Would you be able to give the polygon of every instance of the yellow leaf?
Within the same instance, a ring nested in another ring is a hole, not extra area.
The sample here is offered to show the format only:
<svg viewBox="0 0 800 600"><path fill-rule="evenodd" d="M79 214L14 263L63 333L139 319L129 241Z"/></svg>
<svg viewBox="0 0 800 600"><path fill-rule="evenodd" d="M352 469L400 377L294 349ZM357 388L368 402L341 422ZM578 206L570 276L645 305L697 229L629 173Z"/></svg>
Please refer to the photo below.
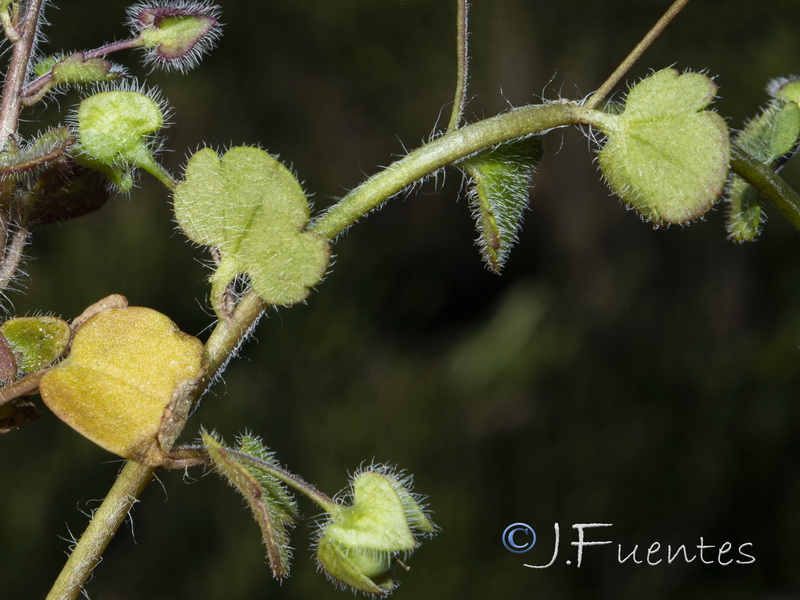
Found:
<svg viewBox="0 0 800 600"><path fill-rule="evenodd" d="M190 406L176 405L188 387L195 384L203 370L203 347L199 340L183 332L166 316L151 309L139 307L107 309L90 318L75 334L71 354L43 376L39 391L45 403L58 417L84 436L113 453L153 467L163 463L169 448L185 422Z"/></svg>

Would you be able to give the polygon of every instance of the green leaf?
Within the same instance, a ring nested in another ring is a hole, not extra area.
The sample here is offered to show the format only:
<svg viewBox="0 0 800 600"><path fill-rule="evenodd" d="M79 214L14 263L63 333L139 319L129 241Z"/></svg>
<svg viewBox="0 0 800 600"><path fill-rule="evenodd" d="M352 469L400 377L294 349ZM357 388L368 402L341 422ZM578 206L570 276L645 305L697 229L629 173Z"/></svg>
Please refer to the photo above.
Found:
<svg viewBox="0 0 800 600"><path fill-rule="evenodd" d="M43 375L39 389L45 404L65 423L100 446L120 456L151 466L160 466L168 457L167 455L191 408L184 403L187 386L195 386L204 369L204 356L202 342L183 332L166 316L151 309L139 307L105 309L89 318L74 334L70 355Z"/></svg>
<svg viewBox="0 0 800 600"><path fill-rule="evenodd" d="M186 168L185 178L175 189L174 205L177 221L188 237L197 243L219 250L220 262L211 277L213 306L220 314L226 289L238 276L246 274L254 291L268 304L288 305L303 301L325 273L330 255L329 244L320 235L302 231L310 219L307 199L295 177L277 160L260 149L249 147L238 147L230 150L220 157L210 149L200 150L192 156Z"/></svg>
<svg viewBox="0 0 800 600"><path fill-rule="evenodd" d="M0 332L15 355L18 368L21 373L31 373L42 369L58 360L66 349L70 341L71 335L69 324L58 317L40 316L38 317L23 317L13 318L0 325Z"/></svg>
<svg viewBox="0 0 800 600"><path fill-rule="evenodd" d="M157 100L137 91L123 90L112 90L95 94L84 99L78 107L77 116L80 146L74 157L86 166L104 172L121 191L129 191L133 185L132 172L133 167L141 168L171 187L171 179L153 156L151 136L164 127L164 110Z"/></svg>
<svg viewBox="0 0 800 600"><path fill-rule="evenodd" d="M800 136L800 107L794 102L773 101L769 103L759 115L750 121L736 137L734 142L753 158L767 165L772 166L794 151ZM758 191L736 174L731 174L727 195L729 209L727 223L728 237L737 242L752 241L757 237L763 220L761 203Z"/></svg>
<svg viewBox="0 0 800 600"><path fill-rule="evenodd" d="M293 522L296 512L295 503L285 486L276 478L252 462L242 462L242 454L253 457L258 461L269 463L274 461L272 456L256 437L245 436L240 439L240 446L237 453L230 452L222 443L212 435L202 431L202 442L215 470L243 495L261 530L272 572L276 579L282 579L288 575L291 556L287 529Z"/></svg>
<svg viewBox="0 0 800 600"><path fill-rule="evenodd" d="M459 165L471 178L470 203L478 234L477 242L487 267L498 274L504 265L511 247L516 243L522 220L522 214L528 203L529 195L528 191L535 166L542 154L541 140L536 136L516 140L493 147L465 160Z"/></svg>
<svg viewBox="0 0 800 600"><path fill-rule="evenodd" d="M627 97L624 111L618 115L604 113L591 123L607 133L608 141L598 155L600 167L612 190L645 218L657 225L688 222L699 217L711 208L724 189L729 161L728 130L721 116L705 109L715 96L716 86L708 77L698 73L679 73L673 69L665 69L655 73L632 88Z"/></svg>

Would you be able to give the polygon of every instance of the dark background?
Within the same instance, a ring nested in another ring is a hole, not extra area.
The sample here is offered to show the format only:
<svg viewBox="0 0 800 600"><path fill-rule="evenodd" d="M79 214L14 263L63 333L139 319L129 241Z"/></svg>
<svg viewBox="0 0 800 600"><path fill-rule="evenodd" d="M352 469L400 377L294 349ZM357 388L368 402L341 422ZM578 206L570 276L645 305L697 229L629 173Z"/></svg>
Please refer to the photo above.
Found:
<svg viewBox="0 0 800 600"><path fill-rule="evenodd" d="M579 130L549 134L519 245L501 277L492 276L480 263L459 174L453 171L363 220L336 244L333 272L304 305L272 312L193 417L184 438L192 441L201 424L231 439L246 428L262 436L284 464L331 494L346 486L347 473L374 459L398 465L415 474L417 491L426 494L442 533L412 555L397 598L661 598L800 599L800 502L798 385L800 381L800 238L774 209L760 242L739 247L725 240L722 205L696 225L654 231L611 197L598 176L591 147ZM225 34L217 50L189 76L148 75L133 56L119 57L151 85L159 85L175 110L165 162L175 173L198 145L259 144L293 167L319 209L447 124L454 81L454 2L447 0L305 0L252 2L224 1ZM257 530L240 498L216 476L162 472L110 547L87 590L99 600L156 599L349 598L316 573L309 546L315 507L302 502L305 517L292 535L296 549L292 577L282 584L272 582ZM5 304L11 314L53 313L70 318L109 293L169 314L184 330L205 339L210 325L202 252L176 234L166 192L146 177L140 188L87 217L36 231L25 272ZM539 2L532 0L474 0L472 10L469 121L544 98L581 98L596 88L664 10L667 1ZM60 569L69 546L112 483L121 463L49 415L0 439L0 598L43 598ZM768 79L799 71L798 1L707 0L691 4L628 76L629 82L665 66L707 71L721 86L716 107L736 128L763 103ZM587 549L582 568L575 568L572 523L613 522L613 528L588 535L622 544L624 553L652 544L752 544L753 565L618 565L615 547ZM125 34L122 2L65 3L48 12L52 50L90 48ZM512 555L501 546L500 533L515 520L533 524L541 540L529 555ZM549 561L555 521L561 525L562 554L551 569L532 571L521 565ZM25 117L56 119L75 103L69 94ZM783 173L800 187L797 164Z"/></svg>

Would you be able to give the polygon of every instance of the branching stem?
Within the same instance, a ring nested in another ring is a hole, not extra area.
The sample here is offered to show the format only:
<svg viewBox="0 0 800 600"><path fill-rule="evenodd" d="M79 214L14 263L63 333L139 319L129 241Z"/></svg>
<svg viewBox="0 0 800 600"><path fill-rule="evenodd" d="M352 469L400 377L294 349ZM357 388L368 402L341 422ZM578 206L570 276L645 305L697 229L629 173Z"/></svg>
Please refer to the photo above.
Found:
<svg viewBox="0 0 800 600"><path fill-rule="evenodd" d="M598 111L591 111L574 103L565 102L522 107L452 131L415 150L369 179L351 192L310 225L309 229L328 239L334 238L361 217L383 202L408 186L446 166L488 147L513 139L580 122L588 115Z"/></svg>
<svg viewBox="0 0 800 600"><path fill-rule="evenodd" d="M155 470L132 461L128 461L81 537L46 600L73 600L78 597L89 576L101 557L103 552L138 496L152 478ZM218 323L205 345L208 366L204 380L195 393L194 402L198 399L242 343L267 306L254 294L249 294L239 302L231 318Z"/></svg>
<svg viewBox="0 0 800 600"><path fill-rule="evenodd" d="M54 78L52 70L32 80L22 91L22 101L24 105L29 106L34 104L42 99L51 88ZM137 37L110 43L90 51L83 52L84 59L103 57L111 53L140 47L144 43L140 37Z"/></svg>
<svg viewBox="0 0 800 600"><path fill-rule="evenodd" d="M412 152L370 178L340 201L308 227L331 241L360 218L408 186L446 166L488 147L513 139L544 132L557 127L601 121L604 113L576 103L563 102L550 104L527 106L451 131ZM153 469L132 462L128 462L73 552L47 600L72 600L78 596L82 587L112 536L139 494L153 476ZM252 290L240 300L229 317L220 320L205 345L208 362L207 375L195 394L195 401L211 383L247 337L267 306ZM800 228L800 197L771 171L734 149L731 164L734 170L761 190ZM292 475L268 465L272 474L310 497L326 510L336 506L332 500Z"/></svg>

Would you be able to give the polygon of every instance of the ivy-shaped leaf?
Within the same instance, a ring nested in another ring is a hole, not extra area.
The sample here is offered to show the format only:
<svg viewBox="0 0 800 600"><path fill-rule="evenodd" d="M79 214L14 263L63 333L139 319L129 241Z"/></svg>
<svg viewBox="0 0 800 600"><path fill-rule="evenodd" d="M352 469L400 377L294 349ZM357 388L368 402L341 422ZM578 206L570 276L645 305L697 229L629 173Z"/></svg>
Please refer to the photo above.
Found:
<svg viewBox="0 0 800 600"><path fill-rule="evenodd" d="M226 288L239 276L246 274L254 291L268 304L288 305L303 301L325 274L331 252L327 241L317 234L303 231L309 219L308 201L295 177L276 159L260 149L249 147L235 147L220 157L212 149L203 149L194 154L187 165L184 179L175 190L174 205L177 222L192 242L218 249L221 260L211 278L213 307L220 313Z"/></svg>
<svg viewBox="0 0 800 600"><path fill-rule="evenodd" d="M658 225L688 222L700 216L710 209L723 192L729 163L729 146L728 131L723 118L716 113L705 109L715 96L716 86L708 77L698 73L679 73L673 69L664 69L643 80L629 91L622 114L603 114L591 122L609 136L607 142L599 154L600 168L613 191L646 219Z"/></svg>
<svg viewBox="0 0 800 600"><path fill-rule="evenodd" d="M151 466L164 464L173 441L188 416L190 406L182 404L187 386L196 385L204 366L203 346L199 340L180 331L168 317L151 309L139 307L105 309L90 318L75 332L69 356L43 375L39 389L44 402L58 417L84 436L117 455Z"/></svg>
<svg viewBox="0 0 800 600"><path fill-rule="evenodd" d="M290 553L288 527L292 525L296 514L295 502L284 484L268 472L259 468L257 462L270 464L275 461L272 455L257 438L250 436L242 436L236 452L232 452L212 435L202 432L202 442L215 470L243 495L261 530L272 572L276 579L282 579L289 574ZM255 459L254 461L243 460L243 455Z"/></svg>
<svg viewBox="0 0 800 600"><path fill-rule="evenodd" d="M471 179L470 202L478 233L477 241L487 268L498 274L504 265L511 248L517 241L517 235L521 225L523 212L528 204L529 195L528 190L534 169L542 154L541 140L537 137L528 137L495 146L465 160L459 165Z"/></svg>

